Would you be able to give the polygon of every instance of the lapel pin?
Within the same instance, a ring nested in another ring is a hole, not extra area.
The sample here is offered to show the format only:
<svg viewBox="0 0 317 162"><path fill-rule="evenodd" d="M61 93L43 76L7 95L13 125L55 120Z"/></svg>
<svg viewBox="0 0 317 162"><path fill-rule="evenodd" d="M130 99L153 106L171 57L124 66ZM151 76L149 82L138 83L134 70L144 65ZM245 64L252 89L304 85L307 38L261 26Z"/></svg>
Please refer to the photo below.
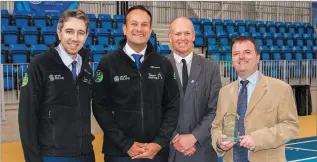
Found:
<svg viewBox="0 0 317 162"><path fill-rule="evenodd" d="M194 83L194 80L192 80L191 83Z"/></svg>

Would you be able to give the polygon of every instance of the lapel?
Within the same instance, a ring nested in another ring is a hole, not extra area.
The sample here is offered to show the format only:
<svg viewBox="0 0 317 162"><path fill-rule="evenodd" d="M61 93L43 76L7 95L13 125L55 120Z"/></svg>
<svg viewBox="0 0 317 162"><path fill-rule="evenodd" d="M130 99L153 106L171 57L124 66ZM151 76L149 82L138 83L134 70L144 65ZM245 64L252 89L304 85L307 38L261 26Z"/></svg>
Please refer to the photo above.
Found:
<svg viewBox="0 0 317 162"><path fill-rule="evenodd" d="M246 117L247 116L261 99L263 97L267 90L266 87L267 83L266 85L266 78L260 71L259 74L259 78L258 83L257 83L255 88L250 99L246 113Z"/></svg>
<svg viewBox="0 0 317 162"><path fill-rule="evenodd" d="M184 97L184 93L182 87L182 86L178 72L176 65L175 58L174 60L173 54L173 53L167 56L167 57L170 61L172 65L174 70L174 74L175 74L178 85L179 91L182 97L183 95Z"/></svg>
<svg viewBox="0 0 317 162"><path fill-rule="evenodd" d="M201 63L202 59L200 57L202 56L197 55L194 53L193 55L191 67L187 85L185 94L184 99L185 100L189 97L195 87L197 83L196 84L199 74L200 76L201 68Z"/></svg>
<svg viewBox="0 0 317 162"><path fill-rule="evenodd" d="M232 103L234 106L231 108L233 108L232 110L228 110L229 112L235 114L237 109L238 92L238 88L239 84L238 85L238 80L237 80L233 82L230 88L230 95L232 95L228 98L230 98Z"/></svg>

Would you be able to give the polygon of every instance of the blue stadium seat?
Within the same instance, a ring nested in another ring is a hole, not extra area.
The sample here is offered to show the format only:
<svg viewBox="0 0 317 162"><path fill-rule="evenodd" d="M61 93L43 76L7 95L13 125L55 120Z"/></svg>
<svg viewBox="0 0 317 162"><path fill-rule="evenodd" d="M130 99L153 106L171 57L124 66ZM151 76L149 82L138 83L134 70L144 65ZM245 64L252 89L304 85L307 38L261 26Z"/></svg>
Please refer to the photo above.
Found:
<svg viewBox="0 0 317 162"><path fill-rule="evenodd" d="M274 42L273 44L273 38L274 38L272 34L270 33L265 32L267 33L263 33L263 38L265 42L266 46L273 46Z"/></svg>
<svg viewBox="0 0 317 162"><path fill-rule="evenodd" d="M224 25L226 28L228 33L236 32L235 31L235 23L231 20L224 20Z"/></svg>
<svg viewBox="0 0 317 162"><path fill-rule="evenodd" d="M118 49L118 46L116 45L109 45L107 51L109 53L110 53Z"/></svg>
<svg viewBox="0 0 317 162"><path fill-rule="evenodd" d="M207 39L207 44L208 46L214 44L218 43L216 41L216 36L214 32L212 31L205 31L204 33L204 37L206 41Z"/></svg>
<svg viewBox="0 0 317 162"><path fill-rule="evenodd" d="M306 33L305 31L305 33L309 34L313 34L314 32L313 31L313 27L311 23L305 23L303 24L305 28Z"/></svg>
<svg viewBox="0 0 317 162"><path fill-rule="evenodd" d="M231 62L231 49L232 51L231 45L224 45L221 47L221 51L223 56L223 60L226 61Z"/></svg>
<svg viewBox="0 0 317 162"><path fill-rule="evenodd" d="M34 25L39 28L42 28L47 26L46 20L46 16L44 12L40 13L34 13L32 14Z"/></svg>
<svg viewBox="0 0 317 162"><path fill-rule="evenodd" d="M317 46L317 34L315 34L317 33L313 34L313 39L314 41L313 42L314 46Z"/></svg>
<svg viewBox="0 0 317 162"><path fill-rule="evenodd" d="M194 43L195 47L202 47L203 45L203 36L200 30L195 29L195 39Z"/></svg>
<svg viewBox="0 0 317 162"><path fill-rule="evenodd" d="M292 46L294 45L294 42L292 33L284 33L284 40L286 40L286 45L291 47Z"/></svg>
<svg viewBox="0 0 317 162"><path fill-rule="evenodd" d="M215 28L216 29L216 33L223 31L224 31L224 29L223 24L221 19L212 19L212 24Z"/></svg>
<svg viewBox="0 0 317 162"><path fill-rule="evenodd" d="M255 33L253 33L252 38L253 36L253 40L254 38L258 46L262 46L263 45L263 41L261 33L257 32Z"/></svg>
<svg viewBox="0 0 317 162"><path fill-rule="evenodd" d="M283 53L285 61L286 60L292 60L293 59L292 52L291 48L288 46L282 46L281 49L282 53Z"/></svg>
<svg viewBox="0 0 317 162"><path fill-rule="evenodd" d="M293 53L294 53L296 61L297 60L302 60L303 59L302 50L299 46L293 46L292 49Z"/></svg>
<svg viewBox="0 0 317 162"><path fill-rule="evenodd" d="M309 46L303 46L302 50L304 54L304 59L313 59L313 51L311 47Z"/></svg>
<svg viewBox="0 0 317 162"><path fill-rule="evenodd" d="M37 44L38 44L38 31L36 27L32 26L25 26L27 27L23 27L21 32L23 36L24 44L28 45Z"/></svg>
<svg viewBox="0 0 317 162"><path fill-rule="evenodd" d="M210 19L206 18L202 18L200 19L200 23L203 27L204 34L206 31L213 31L211 30L212 28L212 23Z"/></svg>
<svg viewBox="0 0 317 162"><path fill-rule="evenodd" d="M45 27L41 29L41 35L43 39L43 43L47 45L50 45L56 42L57 42L56 31L56 27L54 26L52 27Z"/></svg>
<svg viewBox="0 0 317 162"><path fill-rule="evenodd" d="M296 45L299 46L304 46L304 42L303 39L304 39L302 34L300 34L296 33L295 35L294 33L294 38L296 41Z"/></svg>
<svg viewBox="0 0 317 162"><path fill-rule="evenodd" d="M304 29L304 25L300 22L296 22L294 23L295 27L295 28L298 34L299 33L304 34L305 33Z"/></svg>
<svg viewBox="0 0 317 162"><path fill-rule="evenodd" d="M171 55L171 50L170 50L168 45L158 45L158 49L157 52L162 55L165 56L169 55L170 53Z"/></svg>
<svg viewBox="0 0 317 162"><path fill-rule="evenodd" d="M218 39L220 40L220 44L222 45L226 45L229 44L228 38L228 34L224 31L220 31L222 32L218 32L217 35Z"/></svg>
<svg viewBox="0 0 317 162"><path fill-rule="evenodd" d="M240 35L236 32L231 32L230 34L229 32L229 37L230 41L231 41L238 37Z"/></svg>
<svg viewBox="0 0 317 162"><path fill-rule="evenodd" d="M27 26L29 26L29 12L25 11L20 11L18 12L14 12L12 15L15 21L17 27L20 28Z"/></svg>
<svg viewBox="0 0 317 162"><path fill-rule="evenodd" d="M261 60L270 60L270 51L268 47L266 46L260 46L259 49L259 51L261 55Z"/></svg>
<svg viewBox="0 0 317 162"><path fill-rule="evenodd" d="M209 44L207 49L208 53L208 55L210 55L212 61L220 61L221 59L221 53L220 49L217 45L213 44Z"/></svg>
<svg viewBox="0 0 317 162"><path fill-rule="evenodd" d="M0 65L1 66L3 66L3 76L4 74L3 78L4 88L5 91L10 90L12 90L14 87L14 74L15 74L14 70L13 65Z"/></svg>
<svg viewBox="0 0 317 162"><path fill-rule="evenodd" d="M264 33L266 32L266 24L264 24L264 21L256 21L256 25L258 29L259 32L263 34Z"/></svg>
<svg viewBox="0 0 317 162"><path fill-rule="evenodd" d="M30 50L30 56L34 56L42 53L46 51L48 50L46 49L48 49L46 45L42 44L37 44L39 45L31 45Z"/></svg>
<svg viewBox="0 0 317 162"><path fill-rule="evenodd" d="M101 28L107 29L107 30L111 31L112 29L112 19L110 15L108 14L99 14L98 17L99 23L100 21Z"/></svg>
<svg viewBox="0 0 317 162"><path fill-rule="evenodd" d="M10 22L9 24L10 20L10 15L7 9L1 9L1 26L9 26Z"/></svg>
<svg viewBox="0 0 317 162"><path fill-rule="evenodd" d="M282 60L281 53L281 49L277 46L272 46L270 49L270 50L272 57L273 60Z"/></svg>
<svg viewBox="0 0 317 162"><path fill-rule="evenodd" d="M2 64L6 63L7 59L7 52L6 48L4 44L1 44L1 64Z"/></svg>
<svg viewBox="0 0 317 162"><path fill-rule="evenodd" d="M313 57L315 59L317 59L317 46L313 46L312 49L314 54Z"/></svg>
<svg viewBox="0 0 317 162"><path fill-rule="evenodd" d="M194 29L200 29L200 23L198 19L199 18L189 18L192 22L194 26Z"/></svg>
<svg viewBox="0 0 317 162"><path fill-rule="evenodd" d="M239 33L244 32L246 32L245 24L243 20L235 20L235 23Z"/></svg>
<svg viewBox="0 0 317 162"><path fill-rule="evenodd" d="M274 35L275 43L274 44L278 46L283 46L284 42L283 44L284 40L283 37L281 33L275 33Z"/></svg>
<svg viewBox="0 0 317 162"><path fill-rule="evenodd" d="M295 34L295 27L294 23L290 22L285 22L285 25L287 29L287 32L290 33Z"/></svg>
<svg viewBox="0 0 317 162"><path fill-rule="evenodd" d="M59 19L61 15L62 14L58 12L54 12L49 14L49 18L51 21L51 26L57 26Z"/></svg>
<svg viewBox="0 0 317 162"><path fill-rule="evenodd" d="M26 72L28 67L28 64L20 64L19 66L18 64L17 72L16 72L18 76L19 79L22 80L23 80L23 76Z"/></svg>
<svg viewBox="0 0 317 162"><path fill-rule="evenodd" d="M94 45L92 46L91 47L91 54L93 62L99 62L102 57L105 53L105 50L103 45Z"/></svg>
<svg viewBox="0 0 317 162"><path fill-rule="evenodd" d="M116 29L124 30L122 28L122 27L125 21L125 16L123 15L114 15L114 18L113 18L116 25Z"/></svg>
<svg viewBox="0 0 317 162"><path fill-rule="evenodd" d="M155 47L156 43L155 37L155 33L153 29L151 33L150 40L151 44Z"/></svg>
<svg viewBox="0 0 317 162"><path fill-rule="evenodd" d="M116 45L119 45L119 43L124 37L124 35L123 30L118 29L114 29L111 31L111 35L114 41L115 46Z"/></svg>
<svg viewBox="0 0 317 162"><path fill-rule="evenodd" d="M101 45L108 46L109 44L110 36L110 32L105 28L96 28L95 32L95 36L99 45Z"/></svg>
<svg viewBox="0 0 317 162"><path fill-rule="evenodd" d="M97 28L97 19L95 14L87 14L88 17L90 22L90 27L93 31L94 30Z"/></svg>
<svg viewBox="0 0 317 162"><path fill-rule="evenodd" d="M254 21L252 20L246 20L245 22L247 29L248 27L248 32L251 33L255 33L256 31L256 25Z"/></svg>
<svg viewBox="0 0 317 162"><path fill-rule="evenodd" d="M275 25L277 28L279 33L286 33L285 24L282 22L276 22Z"/></svg>
<svg viewBox="0 0 317 162"><path fill-rule="evenodd" d="M28 58L27 53L27 49L26 45L22 44L11 44L9 47L9 55L11 56L12 62L13 63L27 63L28 60L26 59Z"/></svg>
<svg viewBox="0 0 317 162"><path fill-rule="evenodd" d="M250 37L250 33L248 32L240 32L240 36Z"/></svg>
<svg viewBox="0 0 317 162"><path fill-rule="evenodd" d="M94 44L93 40L94 38L93 39L94 34L95 30L94 32L90 27L88 30L88 35L84 45L84 47L88 48Z"/></svg>
<svg viewBox="0 0 317 162"><path fill-rule="evenodd" d="M266 21L266 26L268 30L268 32L273 34L276 33L276 29L275 24L273 21Z"/></svg>
<svg viewBox="0 0 317 162"><path fill-rule="evenodd" d="M16 26L2 26L2 32L4 43L5 45L14 44L18 44L18 30Z"/></svg>
<svg viewBox="0 0 317 162"><path fill-rule="evenodd" d="M313 46L313 39L312 35L308 34L304 34L303 36L305 41L306 46Z"/></svg>

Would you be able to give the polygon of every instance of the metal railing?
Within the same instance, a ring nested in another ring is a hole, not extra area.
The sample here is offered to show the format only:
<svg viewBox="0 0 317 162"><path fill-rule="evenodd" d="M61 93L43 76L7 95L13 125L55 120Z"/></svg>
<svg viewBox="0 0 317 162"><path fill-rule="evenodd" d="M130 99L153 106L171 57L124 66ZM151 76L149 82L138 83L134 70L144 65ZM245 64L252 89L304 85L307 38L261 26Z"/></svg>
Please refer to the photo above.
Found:
<svg viewBox="0 0 317 162"><path fill-rule="evenodd" d="M317 86L317 59L311 60L280 60L260 61L258 70L259 69L264 75L279 79L291 85L306 85ZM23 74L25 73L28 64L3 64L3 87L1 88L3 91L4 104L15 104L19 102L20 90L23 78ZM219 62L220 68L220 73L222 81L223 86L228 84L237 79L237 74L232 66L232 62L223 61ZM98 63L91 63L91 66L94 72Z"/></svg>

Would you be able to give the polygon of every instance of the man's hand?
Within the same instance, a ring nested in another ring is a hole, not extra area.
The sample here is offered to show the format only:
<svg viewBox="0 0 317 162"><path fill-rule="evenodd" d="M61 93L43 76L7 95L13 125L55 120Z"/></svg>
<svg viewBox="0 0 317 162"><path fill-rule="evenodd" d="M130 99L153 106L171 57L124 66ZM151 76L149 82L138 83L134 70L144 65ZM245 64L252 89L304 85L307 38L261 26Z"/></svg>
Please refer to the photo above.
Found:
<svg viewBox="0 0 317 162"><path fill-rule="evenodd" d="M226 151L231 149L236 143L237 142L233 142L225 141L227 142L222 142L222 138L225 138L225 135L221 134L217 140L217 145L221 150Z"/></svg>
<svg viewBox="0 0 317 162"><path fill-rule="evenodd" d="M183 153L185 156L189 156L193 155L196 151L196 150L195 146L187 150Z"/></svg>
<svg viewBox="0 0 317 162"><path fill-rule="evenodd" d="M181 135L177 134L172 141L173 145L177 151L184 153L185 151L190 149L194 146L197 141L197 139L191 134L185 134Z"/></svg>
<svg viewBox="0 0 317 162"><path fill-rule="evenodd" d="M251 135L246 135L241 137L240 146L243 147L244 147L251 151L255 150L255 142Z"/></svg>
<svg viewBox="0 0 317 162"><path fill-rule="evenodd" d="M141 154L137 155L131 158L134 159L143 159L141 158L145 159L145 158L149 159L153 159L155 156L162 148L161 146L155 143L150 143L148 144L143 147L145 150L146 151Z"/></svg>
<svg viewBox="0 0 317 162"><path fill-rule="evenodd" d="M143 153L146 151L144 148L147 144L148 143L144 143L134 142L130 149L127 151L129 152L127 152L130 157L133 157Z"/></svg>

